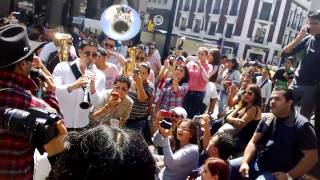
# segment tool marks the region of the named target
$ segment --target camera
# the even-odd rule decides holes
[[[31,68],[30,73],[31,78],[34,79],[40,79],[42,81],[46,81],[46,79],[42,73],[40,73],[40,70],[35,68]]]
[[[133,70],[133,74],[139,75],[140,74],[140,70],[138,68],[134,68]]]
[[[164,128],[165,129],[171,129],[172,125],[171,121],[168,119],[167,118],[163,119],[160,123],[160,127]]]
[[[41,151],[44,144],[48,143],[51,140],[58,135],[58,130],[56,127],[56,122],[62,118],[59,114],[47,111],[42,109],[36,108],[31,108],[27,110],[16,109],[12,108],[7,108],[4,113],[4,117],[3,124],[4,128],[11,132],[13,135],[21,137],[26,138],[31,145]],[[44,152],[40,152],[41,154]]]
[[[193,121],[196,122],[200,123],[200,121],[202,117],[203,116],[197,115],[196,114],[193,118]]]

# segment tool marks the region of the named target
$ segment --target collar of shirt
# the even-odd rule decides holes
[[[1,79],[0,83],[0,87],[15,88],[22,88],[26,90],[30,90],[31,92],[35,92],[37,89],[37,87],[33,80],[31,79],[15,73],[11,73],[7,71],[1,69],[0,74]]]

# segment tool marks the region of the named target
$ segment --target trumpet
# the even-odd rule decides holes
[[[124,65],[123,72],[122,72],[124,76],[125,76],[129,77],[133,75],[134,70],[136,67],[135,57],[136,53],[136,49],[137,48],[133,47],[128,49],[128,53],[130,58],[130,62],[128,62]]]
[[[87,80],[86,84],[84,88],[84,92],[83,101],[79,104],[80,106],[80,108],[84,109],[88,109],[90,106],[91,105],[90,96],[89,91],[90,93],[90,85],[91,81],[90,74],[92,67],[90,64],[91,63],[88,63],[85,71],[86,82]]]
[[[56,32],[55,37],[59,42],[61,48],[58,54],[58,57],[61,63],[63,61],[68,61],[69,59],[70,50],[72,42],[71,39],[73,37],[69,34],[61,33],[57,33]]]

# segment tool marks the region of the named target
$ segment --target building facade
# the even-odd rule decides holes
[[[311,4],[312,0],[177,0],[177,5],[175,13],[173,33],[179,37],[185,37],[184,48],[192,54],[196,53],[197,47],[202,46],[221,48],[223,54],[240,58],[247,59],[256,60],[270,63],[278,59],[278,55],[281,49],[295,37],[304,23],[306,23],[307,17]],[[156,12],[155,9],[164,9],[171,11],[171,2],[164,0],[148,0],[148,9],[152,8],[152,12]]]

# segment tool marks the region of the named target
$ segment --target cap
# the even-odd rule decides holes
[[[187,118],[187,113],[185,109],[181,107],[176,107],[170,110],[176,113],[176,114],[183,117],[183,118]]]

